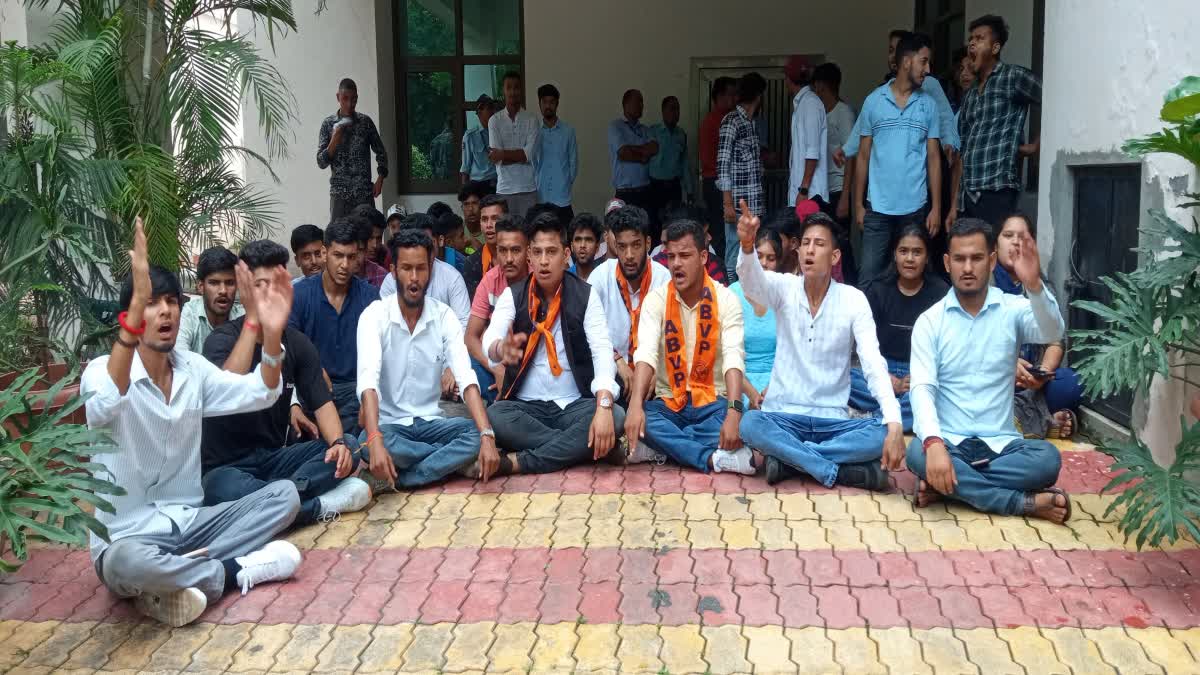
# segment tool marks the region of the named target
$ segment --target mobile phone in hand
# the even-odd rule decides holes
[[[1041,380],[1047,379],[1053,376],[1053,372],[1045,370],[1039,366],[1035,366],[1027,369],[1028,373],[1035,378]]]

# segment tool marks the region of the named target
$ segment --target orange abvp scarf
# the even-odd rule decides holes
[[[536,283],[531,277],[528,282],[528,310],[533,327],[533,331],[527,340],[520,369],[522,371],[526,368],[536,351],[540,340],[545,338],[547,356],[552,374],[556,377],[562,374],[562,369],[558,360],[555,341],[552,331],[553,324],[557,319],[561,305],[562,286],[560,285],[550,303],[545,319],[539,323],[537,317],[541,302],[535,291]]]
[[[698,408],[716,402],[715,373],[716,346],[720,333],[720,323],[714,283],[706,273],[702,291],[695,315],[697,323],[690,371],[684,371],[683,351],[685,344],[678,293],[673,287],[668,289],[663,333],[665,345],[664,354],[671,397],[663,400],[674,413],[682,410],[687,405],[689,384],[694,407]]]
[[[481,261],[482,259],[482,273],[485,273],[492,268],[492,254],[486,243],[482,247]]]
[[[637,345],[637,339],[641,308],[650,289],[652,271],[648,262],[639,286],[639,305],[637,309],[633,309],[630,285],[624,276],[619,265],[614,266],[616,278],[618,283],[621,296],[630,316],[630,328],[629,347],[627,357],[628,363],[632,364]]]

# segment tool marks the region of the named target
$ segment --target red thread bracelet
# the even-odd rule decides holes
[[[244,323],[244,327],[254,332],[258,332],[260,328],[259,324],[255,322],[247,319]]]
[[[119,313],[117,318],[119,326],[131,334],[139,336],[143,335],[146,329],[146,323],[144,319],[143,320],[140,328],[135,329],[128,325],[126,321],[129,313],[124,311]]]
[[[944,441],[940,437],[934,436],[929,436],[923,441],[922,446],[923,451],[927,452],[930,447],[935,444],[940,443],[944,445]]]

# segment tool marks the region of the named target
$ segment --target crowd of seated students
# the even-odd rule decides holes
[[[669,208],[658,261],[652,255],[651,222],[646,210],[614,200],[602,218],[582,212],[564,224],[557,209],[539,205],[515,215],[502,197],[471,192],[462,201],[478,201],[479,247],[462,261],[470,280],[446,259],[470,236],[457,215],[395,212],[385,217],[368,204],[324,227],[297,226],[288,250],[271,241],[248,242],[237,255],[219,247],[199,256],[197,299],[185,307],[176,275],[148,265],[139,225],[132,273],[123,290],[121,328],[111,356],[92,361],[83,377],[90,425],[109,428],[123,452],[101,458],[112,478],[128,490],[105,521],[112,541],[93,540],[97,573],[108,587],[153,617],[177,626],[192,621],[225,591],[289,577],[300,560],[298,549],[273,537],[286,529],[365,508],[380,489],[412,489],[456,474],[487,481],[496,476],[557,471],[585,463],[673,462],[696,471],[762,475],[769,484],[804,475],[826,486],[887,490],[889,473],[907,465],[918,477],[916,505],[950,497],[991,513],[1022,514],[1062,522],[1071,514],[1069,497],[1055,487],[1060,461],[1054,445],[1022,436],[1070,434],[1074,416],[1050,414],[1077,405],[1071,373],[1059,367],[1064,323],[1044,282],[1029,220],[1010,217],[997,232],[979,219],[961,218],[949,232],[949,286],[929,269],[929,237],[921,225],[905,225],[894,238],[892,268],[860,289],[837,281],[845,232],[828,214],[790,209],[767,229],[750,213],[738,218],[737,282],[726,288],[703,210]],[[447,400],[462,401],[465,413],[446,414]],[[303,275],[295,281],[286,272],[290,256]],[[377,285],[368,267],[389,265]]]

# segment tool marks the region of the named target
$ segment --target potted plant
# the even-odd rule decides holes
[[[1109,305],[1085,300],[1073,304],[1102,318],[1107,324],[1102,331],[1073,331],[1075,353],[1080,357],[1079,373],[1090,396],[1106,396],[1133,389],[1146,394],[1154,378],[1173,379],[1194,387],[1200,385],[1188,371],[1200,365],[1200,226],[1193,215],[1190,225],[1177,222],[1161,209],[1150,210],[1151,223],[1141,231],[1152,244],[1139,248],[1144,261],[1135,272],[1102,279],[1114,298]],[[1098,448],[1113,457],[1112,470],[1117,474],[1105,489],[1124,488],[1107,512],[1121,512],[1119,527],[1126,536],[1134,536],[1138,548],[1176,541],[1182,535],[1200,542],[1200,484],[1195,479],[1200,466],[1200,422],[1189,426],[1181,415],[1182,436],[1175,448],[1174,461],[1168,466],[1159,466],[1148,447],[1136,434],[1130,442],[1103,442]],[[1152,135],[1127,141],[1122,148],[1128,154],[1170,153],[1185,159],[1200,170],[1200,76],[1186,78],[1167,92],[1160,118],[1170,126]],[[1181,207],[1189,210],[1200,206],[1200,193],[1192,193]]]
[[[44,400],[58,397],[71,378],[61,379],[41,397],[30,394],[39,377],[37,371],[31,370],[0,390],[0,468],[3,472],[0,482],[0,573],[12,573],[28,558],[30,539],[82,547],[87,545],[90,532],[107,540],[107,529],[92,514],[93,508],[112,513],[115,508],[104,497],[124,495],[124,489],[96,476],[104,467],[90,460],[93,455],[115,450],[105,432],[64,421],[85,404],[78,395],[69,396],[56,411],[48,411]]]

